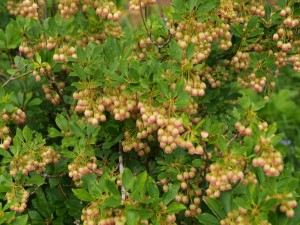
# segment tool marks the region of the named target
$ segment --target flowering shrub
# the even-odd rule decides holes
[[[276,87],[277,78],[283,67],[291,67],[296,71],[300,72],[300,45],[299,32],[300,4],[293,1],[278,0],[275,4],[262,1],[190,0],[174,0],[171,5],[164,8],[154,0],[118,1],[82,0],[24,0],[20,1],[5,0],[0,3],[1,14],[0,47],[1,51],[0,126],[0,160],[1,164],[0,185],[0,224],[24,225],[29,224],[81,224],[85,225],[134,224],[222,224],[284,224],[299,225],[300,208],[297,204],[299,182],[291,168],[285,166],[286,149],[280,146],[281,135],[276,133],[276,124],[269,124],[260,117],[260,112],[265,106]],[[131,25],[130,17],[134,19],[137,26]]]

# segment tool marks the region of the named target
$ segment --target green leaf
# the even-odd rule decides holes
[[[176,60],[179,61],[181,61],[182,57],[182,50],[176,41],[173,39],[170,43],[170,48],[169,53],[170,57],[171,57]]]
[[[283,8],[286,6],[286,0],[278,0],[277,2],[280,7]]]
[[[218,1],[214,0],[207,0],[201,4],[200,4],[199,8],[198,6],[197,16],[202,17],[203,15],[208,13],[212,11],[217,8]]]
[[[11,189],[12,183],[11,178],[8,178],[3,175],[0,175],[0,192],[7,192]]]
[[[168,192],[165,192],[162,198],[162,201],[164,205],[166,205],[170,203],[175,197],[178,193],[178,191],[180,187],[180,185],[178,184],[175,185],[174,183],[167,191]]]
[[[124,187],[126,191],[130,190],[132,187],[134,180],[131,170],[127,168],[126,167],[122,175],[122,184]]]
[[[56,137],[60,137],[63,136],[58,130],[52,127],[51,127],[49,128],[48,129],[48,134],[49,132],[48,136],[52,138]]]
[[[259,20],[258,16],[252,16],[248,23],[247,27],[245,31],[246,32],[248,32],[252,30],[257,24]]]
[[[42,63],[40,54],[38,53],[36,53],[35,55],[35,59],[39,65],[40,64]]]
[[[262,100],[255,101],[255,103],[253,105],[252,109],[253,111],[257,111],[265,107],[266,102],[265,101],[261,99]]]
[[[240,198],[235,198],[234,201],[235,204],[239,207],[247,209],[250,209],[251,207],[248,201],[244,199]]]
[[[78,47],[76,52],[77,52],[78,61],[82,63],[86,62],[85,61],[86,54],[85,53],[82,47]]]
[[[89,193],[84,189],[72,189],[72,191],[78,199],[83,200],[81,201],[91,202],[93,199]]]
[[[250,32],[249,39],[255,37],[256,37],[264,33],[264,30],[262,28],[259,28],[255,29],[251,34]]]
[[[103,206],[112,207],[117,207],[122,205],[121,202],[121,196],[112,196],[107,198],[106,198],[102,204]]]
[[[72,121],[71,120],[70,127],[70,131],[76,136],[80,137],[84,137],[86,135],[82,132],[84,132],[83,129],[81,129],[79,125],[76,123]]]
[[[243,25],[239,24],[235,23],[237,24],[233,24],[235,25],[231,27],[231,30],[234,35],[238,37],[242,37],[243,35]]]
[[[278,205],[279,201],[280,200],[272,198],[262,203],[261,209],[266,211],[271,210]]]
[[[136,177],[136,179],[135,180],[132,188],[133,192],[132,196],[133,198],[138,196],[138,194],[142,192],[143,194],[145,190],[144,189],[147,179],[147,172],[145,171],[141,173]]]
[[[28,142],[32,140],[32,133],[28,126],[25,126],[22,133],[25,140],[26,141]]]
[[[204,200],[206,204],[216,216],[220,219],[224,219],[226,216],[226,214],[222,205],[219,201],[219,200],[208,197],[204,198]]]
[[[120,193],[119,189],[118,189],[116,184],[112,180],[108,179],[105,181],[105,185],[106,187],[112,194],[113,195],[117,196],[121,194]]]
[[[171,203],[168,207],[166,211],[168,213],[179,213],[181,211],[186,209],[186,206],[184,204],[176,202],[172,202],[174,203]]]
[[[124,134],[122,133],[120,134],[115,138],[112,140],[104,142],[103,146],[102,144],[102,149],[108,149],[115,145],[116,144],[121,140],[124,138]]]
[[[97,199],[101,198],[103,192],[102,188],[103,189],[103,187],[101,187],[99,183],[95,181],[92,181],[88,182],[88,192],[90,193],[91,197],[95,198],[93,199]],[[88,177],[86,176],[88,175],[84,176],[84,177]]]
[[[14,203],[12,200],[11,202],[6,204],[3,208],[2,211],[5,211],[9,209]],[[0,205],[2,206],[1,202]],[[1,208],[1,207],[0,206],[0,208]]]
[[[160,193],[158,188],[154,180],[152,179],[154,178],[149,177],[149,179],[146,186],[147,188],[147,192],[148,190],[149,195],[153,201],[155,201],[159,199],[159,193]]]
[[[31,100],[27,103],[27,107],[37,106],[41,104],[42,103],[42,99],[38,98],[35,98]]]
[[[28,220],[28,215],[26,215],[28,214],[17,217],[11,222],[10,221],[10,225],[26,225]]]
[[[10,152],[5,149],[0,148],[0,155],[1,155],[7,158],[11,158],[12,157],[10,153],[8,153]]]
[[[219,136],[218,134],[217,143],[217,144],[219,148],[222,152],[225,152],[227,149],[227,141],[224,136],[220,134]]]
[[[194,47],[195,47],[193,43],[189,43],[189,44],[186,49],[186,57],[189,61],[190,60],[194,53]]]
[[[158,82],[160,83],[157,83],[158,90],[166,97],[170,97],[170,92],[166,82],[162,81]]]
[[[154,214],[152,210],[150,209],[146,209],[142,208],[144,209],[139,209],[138,214],[139,212],[139,216],[143,219],[147,219],[151,218]]]
[[[249,96],[245,95],[243,97],[239,98],[239,102],[243,109],[249,109],[251,105],[251,100]]]
[[[80,79],[85,81],[87,76],[83,68],[79,65],[72,65],[72,70],[73,68],[74,72],[71,72],[69,76],[76,76],[80,78]],[[79,84],[74,83],[71,85],[77,86],[81,85]]]
[[[199,2],[198,0],[190,0],[186,2],[189,4],[187,4],[189,11],[191,11],[195,8],[198,3],[199,5],[198,1]]]
[[[33,176],[27,180],[27,183],[30,184],[38,185],[39,186],[45,184],[45,180],[44,179],[41,175],[37,174]]]
[[[16,212],[12,211],[8,211],[10,212],[6,212],[0,219],[0,224],[3,224],[3,222],[12,221],[12,220],[15,216]],[[6,222],[5,225],[7,224]],[[3,211],[5,211],[4,209]],[[9,224],[11,224],[10,222]]]
[[[55,121],[58,127],[63,131],[67,131],[68,127],[68,122],[65,117],[61,114],[58,114],[56,117]]]
[[[32,224],[38,224],[36,223],[43,224],[43,219],[41,215],[36,211],[30,210],[32,211],[28,211],[28,213],[30,217],[31,221],[32,219]]]
[[[204,160],[200,159],[195,159],[192,161],[192,165],[195,167],[199,167],[203,165],[204,164]]]
[[[225,191],[221,193],[220,201],[221,201],[223,206],[226,213],[227,214],[231,211],[233,210],[233,197],[231,189],[230,191]]]
[[[190,98],[191,98],[189,93],[185,92],[181,91],[183,92],[180,92],[179,96],[176,98],[175,105],[178,111],[179,110],[180,110],[188,106],[189,104],[190,106],[190,100],[189,102]]]
[[[299,180],[297,178],[291,177],[286,177],[284,178],[280,180],[279,179],[278,186],[278,190],[281,192],[287,193],[291,193],[291,192],[295,191],[299,184]]]
[[[183,124],[186,128],[189,128],[190,127],[189,122],[189,118],[188,114],[184,113],[183,112],[181,116]]]
[[[137,212],[132,209],[127,209],[126,212],[126,225],[134,225],[138,224],[139,216]]]
[[[203,213],[201,214],[196,216],[197,220],[204,225],[218,225],[220,224],[218,219],[212,215],[208,213]]]

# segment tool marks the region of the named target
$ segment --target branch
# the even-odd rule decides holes
[[[29,194],[30,196],[36,193],[38,190],[40,186],[39,184],[38,186],[36,186],[34,190],[30,193]],[[25,186],[26,186],[26,185],[25,184]]]
[[[200,175],[203,179],[203,181],[206,181],[206,178],[207,170],[209,166],[208,160],[209,160],[207,151],[206,150],[206,146],[203,147],[203,148],[205,156],[205,161],[204,159],[205,163],[205,169],[203,171],[203,176],[201,173],[201,168],[200,171]]]
[[[143,24],[146,30],[147,34],[147,35],[150,39],[152,43],[153,44],[155,45],[160,49],[166,46],[171,40],[171,35],[169,30],[168,32],[169,36],[165,43],[164,43],[161,45],[160,45],[153,40],[151,36],[151,33],[148,28],[144,17],[142,9],[141,0],[139,0],[140,6],[140,12]],[[146,5],[145,7],[145,14],[146,12]]]
[[[2,87],[5,87],[10,81],[15,80],[16,80],[29,74],[33,72],[30,70],[24,73],[17,77],[15,77],[17,73],[18,73],[20,72],[28,66],[28,64],[26,64],[21,68],[16,70],[14,74],[4,83],[3,83]]]
[[[47,6],[45,0],[42,0],[37,2],[39,2],[39,8],[38,12],[40,17],[40,22],[43,23],[41,22],[47,18]]]
[[[68,198],[64,191],[63,190],[60,183],[57,184],[59,185],[57,185],[59,189],[63,196],[64,196],[65,200],[68,200]]]
[[[146,23],[142,10],[141,0],[139,0],[140,6],[140,12],[143,24],[146,30],[148,36],[151,40],[153,42],[152,38],[151,37],[151,32],[149,31],[147,26]]]
[[[60,174],[51,175],[44,173],[42,176],[45,178],[59,178],[64,176],[68,173],[65,172]]]
[[[78,219],[77,218],[74,222],[75,225],[80,225],[80,220]]]
[[[228,141],[227,146],[228,148],[232,142],[237,138],[239,134],[237,133],[235,134],[234,134],[232,138]]]
[[[122,145],[120,141],[119,144],[119,169],[120,175],[121,177],[124,171],[123,155],[121,154],[123,153],[122,150]],[[122,204],[124,204],[124,202],[126,199],[126,191],[122,183],[121,188]]]

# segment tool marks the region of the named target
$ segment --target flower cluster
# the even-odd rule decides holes
[[[56,153],[53,148],[44,146],[41,146],[37,149],[29,149],[22,152],[22,154],[14,156],[10,163],[10,174],[13,176],[17,175],[18,171],[22,171],[20,172],[24,175],[26,175],[30,172],[34,171],[37,173],[42,173],[44,170],[45,166],[51,163],[57,163],[61,157],[60,154]]]

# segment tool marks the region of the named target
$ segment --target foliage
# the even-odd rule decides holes
[[[299,140],[286,124],[299,123],[299,108],[296,103],[299,92],[295,87],[299,77],[294,71],[300,71],[299,2],[280,0],[273,4],[255,1],[199,0],[173,0],[171,6],[163,8],[153,0],[133,0],[129,2],[88,0],[31,1],[29,0],[0,2],[0,81],[0,141],[0,224],[82,224],[87,225],[130,224],[281,224],[298,225],[300,218],[298,169],[290,159],[298,160]],[[292,139],[296,154],[283,144]],[[289,87],[273,94],[277,83]],[[133,14],[136,26],[132,25],[129,14]],[[277,76],[283,73],[291,78]]]

